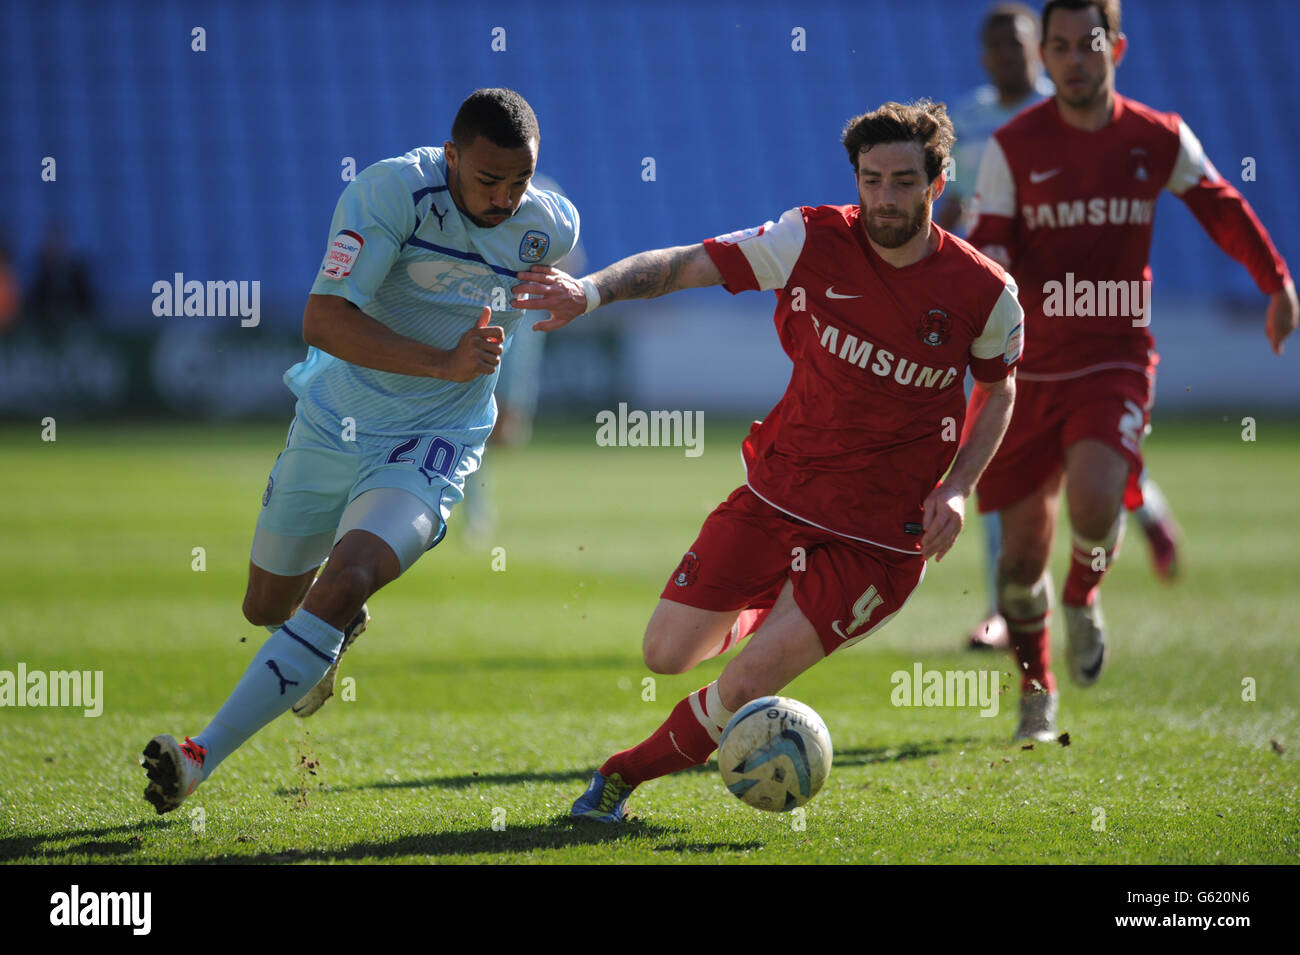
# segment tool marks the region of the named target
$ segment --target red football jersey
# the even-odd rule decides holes
[[[923,501],[952,463],[965,416],[964,376],[968,366],[981,381],[994,382],[1009,375],[1020,357],[1023,317],[1012,278],[999,265],[950,233],[939,230],[939,247],[929,256],[905,268],[894,268],[874,252],[859,222],[860,208],[856,206],[799,207],[788,211],[778,221],[704,242],[729,291],[777,290],[776,329],[795,368],[784,396],[763,422],[757,423],[742,445],[748,486],[767,503],[802,520],[840,535],[906,553],[919,552]]]
[[[968,241],[1007,263],[1018,282],[1030,336],[1019,375],[1025,381],[1063,379],[1113,367],[1145,371],[1155,360],[1150,330],[1150,249],[1156,200],[1164,188],[1183,199],[1221,248],[1246,266],[1266,295],[1283,287],[1287,269],[1248,204],[1217,172],[1194,135],[1177,114],[1161,113],[1117,94],[1111,122],[1092,133],[1074,128],[1064,121],[1053,98],[1029,108],[995,132],[983,156],[976,189],[977,221]]]

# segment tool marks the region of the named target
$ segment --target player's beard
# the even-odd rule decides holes
[[[923,199],[909,214],[900,209],[886,208],[876,208],[867,210],[865,217],[865,229],[871,241],[883,248],[892,249],[902,246],[919,234],[926,222],[928,212],[927,205]],[[876,218],[882,211],[892,215],[903,215],[902,219],[894,219],[882,222]]]
[[[1064,85],[1058,86],[1058,92],[1063,102],[1074,109],[1084,110],[1097,105],[1104,100],[1106,76],[1104,72],[1095,82],[1085,85],[1081,92],[1069,94],[1069,87]]]
[[[490,229],[502,224],[514,214],[514,210],[489,209],[478,215],[470,212],[465,206],[464,196],[458,169],[454,170],[448,170],[448,184],[452,199],[458,210],[476,226],[485,229]],[[504,216],[494,221],[489,218],[491,216]]]

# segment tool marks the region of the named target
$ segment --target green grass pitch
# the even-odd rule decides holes
[[[627,825],[575,828],[562,818],[603,757],[648,735],[682,696],[717,676],[720,662],[646,685],[639,640],[660,588],[710,509],[741,481],[737,423],[708,422],[704,456],[687,459],[680,449],[596,448],[593,426],[544,431],[529,449],[488,454],[501,528],[486,546],[468,547],[454,523],[446,541],[371,602],[374,624],[345,659],[341,676],[354,679],[355,701],[336,698],[307,722],[284,714],[232,757],[179,811],[159,818],[145,802],[138,753],[154,733],[195,734],[224,699],[266,635],[239,614],[249,545],[267,474],[283,439],[283,427],[59,426],[57,442],[42,443],[38,426],[0,430],[0,670],[103,670],[103,715],[90,719],[71,709],[0,708],[0,860],[49,863],[392,862],[900,862],[1293,863],[1300,859],[1300,494],[1300,427],[1261,418],[1255,442],[1242,441],[1240,416],[1158,423],[1147,458],[1186,530],[1184,579],[1172,589],[1155,580],[1136,524],[1103,591],[1114,653],[1100,684],[1086,691],[1068,683],[1056,634],[1062,724],[1071,745],[1011,746],[1017,690],[1009,657],[961,650],[962,635],[984,609],[985,585],[975,520],[900,616],[872,639],[816,667],[784,692],[814,706],[829,724],[837,753],[828,784],[801,816],[758,813],[724,792],[715,765],[649,783],[631,798]],[[920,662],[927,668],[1003,670],[999,715],[982,719],[974,709],[893,707],[890,674]],[[1055,575],[1062,580],[1067,542],[1058,535]],[[494,570],[492,547],[504,548],[505,570]],[[200,546],[207,569],[193,569]]]

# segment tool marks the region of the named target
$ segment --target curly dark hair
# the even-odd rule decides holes
[[[856,171],[860,152],[883,143],[915,141],[921,146],[925,154],[925,169],[928,181],[933,182],[942,169],[955,142],[955,132],[944,103],[936,103],[928,99],[923,99],[910,103],[886,102],[875,110],[853,118],[845,126],[842,140],[851,163]]]

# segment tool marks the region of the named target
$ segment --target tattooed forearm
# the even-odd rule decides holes
[[[648,251],[624,259],[592,275],[591,279],[600,291],[602,304],[624,299],[656,297],[682,289],[700,287],[722,283],[722,277],[702,245],[695,245]]]

